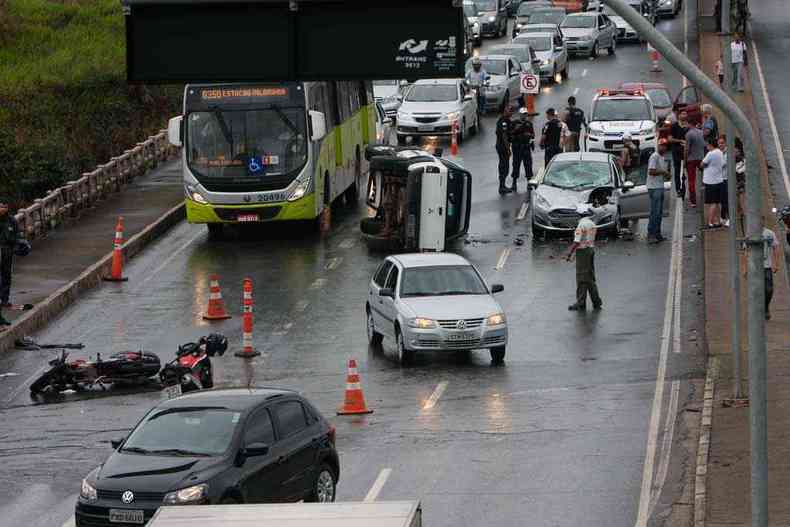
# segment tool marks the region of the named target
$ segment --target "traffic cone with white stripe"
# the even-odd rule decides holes
[[[661,72],[662,70],[659,63],[660,57],[659,53],[657,49],[650,47],[650,56],[652,64],[650,71],[653,72]]]
[[[233,318],[226,312],[219,283],[219,277],[216,273],[209,276],[210,284],[210,290],[208,306],[206,313],[203,315],[203,319],[208,320],[223,320]]]
[[[458,120],[455,120],[452,125],[451,149],[451,154],[456,157],[458,153],[458,143],[459,125]]]
[[[357,365],[355,359],[350,359],[348,363],[348,370],[344,404],[337,412],[338,415],[348,415],[369,414],[374,412],[370,409],[366,405],[363,392],[361,387],[360,378],[357,369]]]
[[[243,285],[243,346],[242,350],[235,353],[236,357],[251,358],[261,355],[259,351],[254,350],[252,343],[253,317],[252,282],[250,278],[245,278]]]
[[[129,279],[122,276],[123,257],[122,253],[123,239],[123,217],[119,217],[116,225],[111,272],[110,276],[103,277],[105,281],[112,281],[119,282],[126,281]]]

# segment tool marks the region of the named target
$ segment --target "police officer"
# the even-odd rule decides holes
[[[519,109],[519,117],[513,121],[512,138],[513,163],[512,168],[512,192],[517,192],[517,180],[518,180],[521,166],[523,163],[525,174],[527,181],[533,177],[532,166],[532,151],[534,148],[534,127],[528,114],[526,106]]]
[[[13,259],[15,249],[20,241],[19,228],[15,219],[10,213],[7,200],[0,198],[0,326],[6,326],[11,324],[2,315],[2,307],[10,307],[10,294]]]
[[[565,150],[568,152],[576,152],[580,150],[580,136],[582,127],[587,125],[584,112],[576,106],[576,100],[574,96],[568,97],[568,107],[567,107],[564,121],[568,128],[570,133],[568,139]]]
[[[511,119],[513,111],[509,105],[505,104],[503,108],[502,113],[496,124],[496,149],[499,159],[499,194],[505,194],[512,191],[505,186],[505,182],[509,172],[510,168],[511,145],[513,124]]]
[[[584,204],[577,207],[577,212],[581,217],[574,235],[574,240],[566,257],[567,262],[571,260],[575,252],[576,258],[576,279],[577,285],[576,302],[567,307],[572,311],[586,311],[586,298],[589,293],[595,310],[600,310],[603,304],[598,292],[595,274],[594,260],[595,252],[595,240],[597,232],[597,226],[589,217],[593,212],[588,204]]]
[[[544,163],[546,167],[554,156],[562,151],[561,143],[562,133],[562,125],[553,107],[546,110],[547,121],[542,130],[542,134],[540,142],[540,146],[545,150]]]

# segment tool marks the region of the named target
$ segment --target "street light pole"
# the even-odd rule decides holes
[[[745,241],[748,246],[748,334],[751,443],[751,506],[753,527],[768,527],[767,470],[767,360],[766,355],[763,254],[762,225],[762,189],[756,138],[750,122],[738,105],[714,82],[637,12],[622,0],[602,0],[607,4],[653,46],[671,64],[717,106],[732,124],[743,139],[746,169],[746,232]]]

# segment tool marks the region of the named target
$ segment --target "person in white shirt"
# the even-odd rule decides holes
[[[570,261],[576,254],[576,279],[577,285],[576,302],[567,308],[572,311],[586,311],[586,301],[588,293],[596,310],[600,310],[603,304],[598,292],[595,274],[594,260],[595,252],[595,240],[597,232],[597,226],[589,217],[593,212],[588,204],[580,204],[577,208],[577,212],[581,217],[574,234],[574,240],[566,257],[566,261]]]
[[[740,34],[736,33],[731,44],[731,59],[733,70],[733,87],[739,92],[744,92],[745,88],[745,78],[746,74],[745,70],[747,55],[747,50],[745,42],[742,41]]]
[[[723,172],[725,165],[723,153],[719,150],[718,145],[708,144],[708,152],[702,162],[705,210],[707,228],[717,228],[722,226],[721,221],[721,205],[723,193],[722,187],[726,184],[724,181]]]
[[[648,223],[648,243],[652,244],[661,242],[665,240],[661,233],[661,227],[664,205],[664,182],[672,177],[669,168],[669,164],[665,157],[668,149],[668,142],[666,138],[663,138],[658,141],[658,149],[652,153],[648,161],[648,172],[646,180],[646,184],[650,205],[650,211]]]

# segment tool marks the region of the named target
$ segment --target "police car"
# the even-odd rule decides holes
[[[590,113],[585,147],[586,151],[618,153],[623,147],[623,135],[628,132],[639,149],[641,156],[646,156],[655,151],[657,146],[658,132],[656,126],[656,111],[650,99],[640,90],[619,90],[603,89],[597,92],[592,101],[592,109]]]

